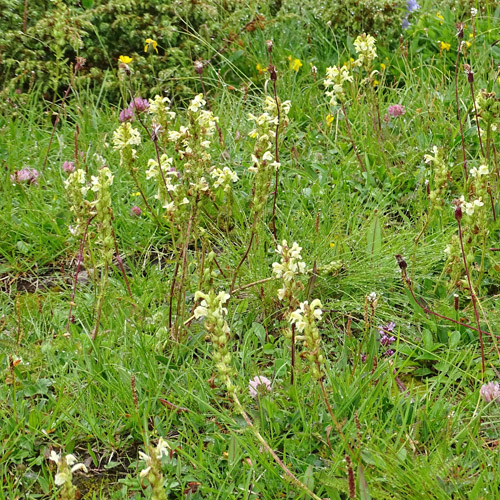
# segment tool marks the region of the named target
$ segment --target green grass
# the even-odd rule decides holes
[[[485,336],[486,372],[482,376],[479,340],[474,331],[423,312],[402,282],[394,254],[404,255],[416,295],[433,311],[475,325],[470,293],[450,280],[444,250],[458,230],[451,201],[466,193],[461,160],[461,139],[456,118],[454,72],[456,43],[453,12],[447,12],[443,26],[429,4],[420,14],[420,21],[403,36],[408,50],[398,48],[398,41],[378,41],[376,98],[382,117],[390,104],[404,104],[407,114],[382,125],[382,143],[375,138],[371,107],[359,75],[348,91],[349,117],[356,143],[369,173],[361,173],[341,112],[329,127],[323,81],[326,67],[356,57],[351,40],[337,40],[325,26],[287,19],[243,37],[243,49],[228,52],[203,74],[210,101],[225,138],[221,148],[215,136],[211,153],[214,166],[230,166],[238,175],[229,231],[210,205],[199,217],[187,251],[186,308],[180,324],[190,318],[199,281],[201,248],[214,251],[224,275],[214,267],[211,288],[228,291],[232,276],[248,245],[253,176],[248,173],[253,149],[248,113],[260,113],[265,89],[272,94],[272,85],[254,67],[267,64],[265,40],[274,39],[273,60],[278,72],[277,92],[282,100],[291,99],[290,125],[281,139],[277,221],[278,239],[300,244],[307,271],[299,300],[320,298],[324,316],[319,326],[326,360],[324,381],[328,398],[346,440],[338,434],[306,359],[298,356],[293,387],[290,383],[290,341],[282,335],[284,309],[276,297],[282,281],[273,279],[235,292],[228,304],[233,376],[239,399],[265,439],[294,474],[320,498],[341,499],[350,496],[345,455],[352,459],[357,499],[496,498],[499,490],[498,407],[479,398],[480,384],[498,379],[499,357],[495,342]],[[146,211],[133,180],[111,145],[121,106],[81,90],[65,105],[38,185],[12,184],[9,175],[27,165],[41,171],[51,135],[50,112],[34,89],[31,104],[14,118],[0,118],[0,156],[3,167],[0,194],[0,364],[4,383],[0,385],[1,498],[58,498],[55,464],[47,459],[51,449],[73,454],[88,467],[88,473],[76,473],[73,481],[85,499],[151,498],[151,487],[138,476],[144,465],[138,453],[162,437],[170,444],[172,455],[163,458],[164,488],[168,498],[246,499],[309,498],[290,483],[244,421],[217,374],[202,320],[188,321],[179,340],[168,329],[170,287],[177,256],[167,224],[159,226]],[[65,335],[80,242],[67,231],[72,219],[65,192],[62,162],[73,159],[76,123],[81,161],[93,176],[99,167],[94,155],[102,155],[115,176],[111,194],[117,244],[126,268],[132,299],[116,263],[110,267],[98,337],[92,341],[100,285],[91,278],[76,287],[69,335]],[[475,88],[498,92],[496,69],[500,48],[493,44],[498,13],[486,9],[477,21],[477,34],[466,58],[474,70]],[[272,263],[279,260],[271,229],[272,194],[254,243],[237,277],[236,289],[272,276]],[[497,305],[499,257],[487,250],[484,275],[478,288],[482,330],[498,332],[500,317]],[[482,163],[468,80],[460,69],[458,85],[469,169]],[[425,180],[434,188],[434,171],[422,159],[435,145],[444,148],[449,177],[442,208],[431,211]],[[156,156],[144,133],[137,160],[141,185],[156,213],[162,215],[153,181],[145,178],[147,160]],[[249,395],[248,381],[259,374],[272,380],[272,392],[257,402]],[[392,357],[380,343],[378,327],[390,321],[396,322]],[[499,229],[486,202],[487,248],[498,246]],[[174,101],[177,125],[185,120],[186,103]],[[471,274],[476,283],[482,248],[476,246]],[[490,184],[498,218],[498,178],[492,174]],[[371,319],[366,297],[373,291],[379,297]],[[451,53],[439,53],[438,39],[452,42]],[[303,62],[298,73],[289,68],[289,54]],[[135,203],[144,210],[141,218],[129,215]],[[418,243],[414,242],[430,212],[430,219]],[[459,294],[459,312],[454,309],[454,293]],[[187,409],[179,413],[161,401]],[[193,76],[193,95],[201,89]],[[319,269],[312,287],[313,268]],[[315,79],[310,63],[319,69]],[[311,25],[311,43],[305,43]]]

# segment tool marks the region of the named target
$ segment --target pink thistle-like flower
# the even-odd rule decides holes
[[[129,107],[132,111],[136,111],[139,113],[143,112],[149,109],[150,105],[148,101],[147,100],[140,97],[136,97],[130,102]]]
[[[249,391],[251,396],[255,399],[258,395],[262,395],[266,393],[271,391],[271,381],[267,377],[261,376],[255,376],[249,383]]]
[[[38,185],[37,181],[39,174],[37,170],[32,168],[24,168],[13,173],[10,177],[11,183],[24,183]]]
[[[120,113],[119,117],[119,121],[122,122],[133,121],[135,118],[134,113],[132,108],[124,108]]]
[[[388,111],[388,115],[395,118],[404,115],[406,111],[404,106],[403,106],[399,104],[397,104],[389,106]]]
[[[142,211],[140,207],[135,205],[135,206],[132,207],[130,213],[132,216],[136,216],[138,217],[142,215]]]
[[[480,394],[484,401],[488,403],[493,401],[500,402],[500,384],[497,382],[491,382],[482,386],[480,390]]]
[[[62,166],[63,170],[67,173],[71,173],[75,171],[75,166],[73,162],[71,161],[65,161]]]

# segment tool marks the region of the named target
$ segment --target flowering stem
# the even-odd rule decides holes
[[[208,98],[204,83],[203,76],[203,65],[201,62],[197,68],[197,72],[199,75],[201,85],[205,101],[206,101],[209,111],[212,112],[212,110],[210,102]],[[221,147],[224,147],[224,140],[221,129],[217,122],[215,122],[215,126],[217,130],[218,134],[219,142]]]
[[[477,299],[473,288],[467,263],[466,255],[464,250],[463,241],[463,237],[462,233],[461,222],[459,218],[457,218],[458,227],[461,250],[465,270],[469,288],[471,294],[471,298],[475,316],[477,327],[479,335],[481,354],[482,374],[484,377],[485,369],[485,361],[484,346],[482,334],[480,327],[479,313],[478,312],[476,303]]]
[[[295,347],[295,323],[292,323],[291,328],[292,337],[291,338],[291,366],[290,379],[290,383],[293,387],[294,383],[294,379],[295,359],[296,350]]]
[[[275,160],[276,164],[279,164],[279,146],[278,148],[280,120],[281,118],[280,107],[277,95],[276,84],[277,77],[275,69],[272,63],[272,51],[269,49],[269,70],[271,79],[273,83],[273,94],[276,105],[277,113],[277,121],[275,131]],[[276,209],[279,178],[279,169],[276,165],[275,180],[275,187],[273,197],[273,205],[271,227],[274,238],[277,242],[276,219]]]
[[[251,430],[267,452],[269,452],[275,461],[292,483],[303,492],[314,500],[323,500],[319,496],[314,493],[303,483],[296,477],[279,457],[256,428],[252,421],[244,409],[235,393],[233,393],[232,396],[238,410]]]
[[[353,138],[351,129],[345,105],[342,101],[341,104],[342,109],[346,122],[346,129],[353,148],[361,168],[363,172],[367,172],[363,161],[356,147],[356,145]]]
[[[459,40],[457,52],[457,56],[455,70],[455,92],[456,104],[457,118],[459,123],[461,140],[462,151],[463,159],[463,165],[465,181],[467,182],[468,178],[465,145],[463,130],[463,126],[461,118],[458,90],[458,75],[460,55],[460,51],[461,45]],[[461,28],[462,37],[463,39],[463,28]]]
[[[473,79],[473,73],[469,72],[468,80],[470,84],[471,94],[475,112],[476,122],[478,133],[478,137],[482,156],[485,157],[485,155],[482,142],[481,133],[479,122],[479,118],[477,108],[474,92]]]
[[[83,252],[89,226],[91,222],[95,217],[93,214],[87,221],[83,236],[80,242],[79,249],[77,264],[76,270],[74,278],[73,288],[70,302],[70,306],[68,315],[68,319],[66,327],[66,331],[65,335],[68,336],[69,334],[69,326],[71,321],[71,317],[72,309],[74,304],[74,300],[76,292],[76,286],[81,264],[83,260]]]
[[[230,293],[232,296],[234,288],[234,287],[238,273],[240,269],[247,257],[249,253],[255,236],[257,219],[257,215],[255,215],[251,230],[251,236],[246,250],[245,253],[237,266],[233,275],[233,276],[230,289]]]
[[[114,242],[115,252],[115,256],[119,267],[124,279],[129,297],[132,302],[133,306],[136,307],[136,304],[133,303],[133,299],[132,295],[127,276],[126,275],[121,256],[120,257],[118,248],[117,244],[116,237],[113,227],[112,230],[112,234]]]

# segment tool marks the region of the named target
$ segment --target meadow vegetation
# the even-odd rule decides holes
[[[0,148],[0,373],[0,499],[331,499],[485,499],[499,496],[500,315],[496,303],[500,289],[499,222],[500,49],[498,3],[413,1],[319,2],[139,2],[25,3],[3,0],[8,13],[2,25]]]

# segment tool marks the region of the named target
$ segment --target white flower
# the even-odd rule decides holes
[[[477,167],[472,168],[470,172],[472,177],[475,178],[487,175],[489,174],[489,169],[487,165],[480,165],[479,169],[475,168]]]
[[[478,10],[475,8],[471,8],[471,16],[474,17],[477,15]]]
[[[121,150],[127,147],[134,145],[139,145],[141,142],[141,138],[140,134],[138,130],[133,128],[130,122],[123,122],[114,133],[113,136],[114,150]]]
[[[238,181],[238,177],[236,173],[232,171],[229,167],[224,167],[223,169],[217,168],[214,169],[211,174],[214,181],[214,187],[217,188],[222,186],[225,192],[229,191],[231,187],[231,182],[234,183]]]
[[[198,94],[191,102],[188,108],[188,110],[194,113],[196,113],[202,108],[205,106],[206,102],[203,97],[203,94]]]
[[[375,45],[375,38],[369,34],[363,34],[358,36],[354,42],[355,49],[358,54],[358,60],[355,62],[359,65],[363,65],[366,67],[370,65],[373,59],[377,57]]]
[[[484,202],[483,204],[482,199],[480,196],[480,198],[475,200],[471,202],[465,202],[465,211],[467,215],[471,216],[473,215],[476,208],[484,206]]]

